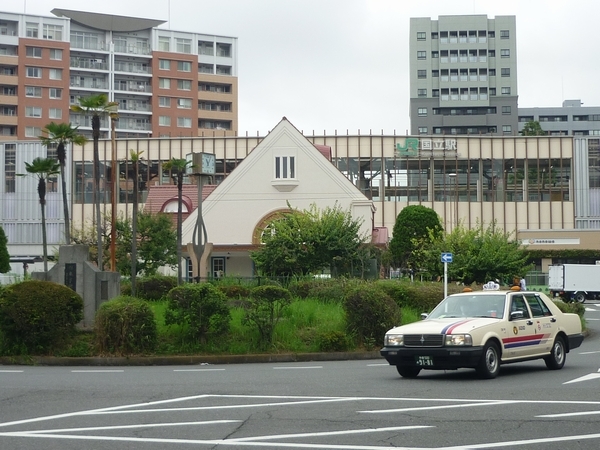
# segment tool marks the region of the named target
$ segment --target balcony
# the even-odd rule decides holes
[[[121,53],[141,55],[150,55],[150,50],[148,46],[140,46],[132,44],[115,44],[114,49],[115,53]]]
[[[151,93],[152,89],[150,84],[146,82],[137,81],[133,81],[115,80],[115,88],[114,86],[115,91],[148,93]]]
[[[89,89],[99,89],[104,90],[108,89],[108,83],[104,81],[82,80],[70,80],[70,87],[74,88]]]
[[[95,70],[108,70],[108,64],[102,60],[92,59],[72,58],[70,60],[70,68],[77,68]]]
[[[147,64],[134,63],[118,61],[115,61],[115,72],[122,72],[140,74],[151,74],[151,71]]]

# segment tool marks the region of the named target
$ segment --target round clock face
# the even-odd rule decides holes
[[[213,154],[204,153],[202,156],[202,163],[201,172],[204,174],[214,174],[215,172],[215,155]]]

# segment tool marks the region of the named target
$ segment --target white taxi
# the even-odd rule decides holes
[[[482,378],[494,378],[499,374],[500,365],[535,359],[543,359],[549,369],[560,369],[565,365],[566,353],[580,346],[584,338],[579,315],[570,313],[563,313],[554,302],[543,293],[530,291],[520,291],[518,287],[503,292],[495,282],[485,284],[483,291],[467,291],[447,296],[429,315],[423,314],[424,320],[391,329],[386,333],[381,354],[390,364],[395,366],[402,377],[415,378],[422,369],[443,370],[465,368],[474,368]]]

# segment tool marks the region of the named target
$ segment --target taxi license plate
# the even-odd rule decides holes
[[[427,356],[415,356],[416,364],[420,366],[433,366],[433,360],[431,357]]]

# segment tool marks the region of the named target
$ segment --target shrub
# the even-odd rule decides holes
[[[168,303],[165,318],[165,325],[178,324],[185,327],[189,337],[204,342],[209,335],[219,335],[228,331],[231,317],[229,308],[227,304],[227,297],[211,283],[200,283],[198,284],[185,284],[171,290],[168,295]]]
[[[382,288],[385,292],[393,298],[400,307],[408,307],[420,312],[430,312],[444,297],[444,287],[443,283],[427,282],[416,282],[389,280],[380,280],[375,283]],[[463,287],[455,284],[449,284],[448,289],[448,294],[456,293],[462,291]]]
[[[65,345],[76,330],[76,324],[83,319],[83,299],[75,292],[66,286],[48,281],[30,280],[8,286],[3,292],[0,301],[0,331],[3,336],[2,342],[6,353],[45,353],[52,349],[57,349]]]
[[[352,278],[338,277],[339,278],[324,279],[294,280],[290,285],[290,292],[295,296],[301,298],[312,298],[320,300],[326,303],[342,303],[347,293],[355,287],[366,283],[364,280]]]
[[[138,297],[150,301],[165,299],[169,291],[177,286],[177,278],[172,276],[156,275],[139,279],[136,283],[136,297]]]
[[[346,351],[350,346],[349,340],[346,334],[342,332],[338,331],[331,331],[329,332],[323,332],[317,336],[317,342],[319,350],[323,352],[337,352]]]
[[[401,315],[400,308],[393,299],[375,284],[366,284],[353,289],[347,296],[344,303],[344,308],[346,315],[346,325],[348,333],[355,336],[359,344],[366,345],[370,347],[375,344],[379,345],[383,344],[383,339],[386,332],[391,328],[400,324],[401,320]]]
[[[556,301],[555,303],[563,313],[573,313],[577,314],[581,317],[583,317],[585,312],[585,307],[582,303],[574,302],[566,303],[562,301]]]
[[[243,320],[243,324],[252,324],[257,328],[261,339],[260,344],[263,347],[267,347],[272,343],[274,330],[277,323],[280,319],[286,306],[291,303],[291,293],[286,289],[278,286],[270,285],[266,285],[253,288],[248,303]]]
[[[217,284],[217,289],[223,293],[224,293],[227,298],[232,299],[240,299],[247,298],[250,294],[251,288],[247,286],[243,285],[235,284]]]
[[[137,354],[151,352],[157,347],[157,327],[154,315],[147,302],[133,297],[121,296],[102,304],[95,315],[95,327],[96,341],[99,351],[121,355],[128,354]]]

